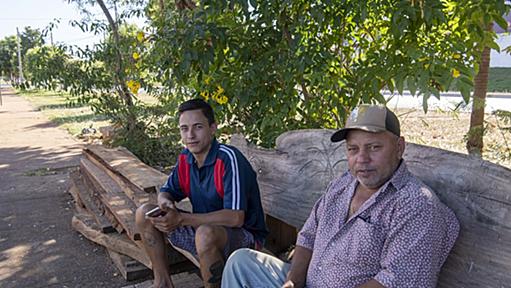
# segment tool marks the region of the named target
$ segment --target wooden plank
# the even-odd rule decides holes
[[[108,220],[111,224],[114,229],[119,233],[123,233],[125,230],[122,226],[117,220],[108,207],[106,207],[102,201],[99,190],[95,186],[97,186],[87,173],[81,173],[81,177],[85,186],[88,187],[92,201],[96,207],[98,207],[100,215],[104,215]],[[81,171],[84,168],[80,168]]]
[[[95,203],[91,196],[92,193],[84,183],[78,171],[73,171],[70,176],[72,185],[72,188],[80,199],[84,206],[90,213],[103,233],[109,233],[117,231],[109,220],[105,215],[105,210],[101,211]]]
[[[117,183],[128,197],[130,199],[134,202],[137,207],[145,203],[150,203],[157,204],[157,193],[147,193],[122,175],[116,171],[111,170],[110,168],[103,165],[108,165],[108,164],[90,151],[85,149],[83,155],[90,161],[104,172],[109,175],[109,177]]]
[[[465,155],[430,147],[407,143],[404,157],[411,172],[435,190],[439,198],[456,213],[461,225],[460,235],[440,275],[438,287],[505,287],[511,283],[511,218],[511,170],[495,164]],[[324,192],[329,182],[347,170],[347,162],[344,143],[331,143],[330,138],[333,130],[300,130],[284,133],[277,138],[275,150],[262,149],[248,144],[241,135],[232,136],[231,143],[235,146],[248,158],[258,175],[258,180],[261,190],[262,203],[266,213],[295,227],[300,228],[308,216],[314,203]]]
[[[110,178],[107,174],[87,159],[81,158],[80,163],[80,167],[83,175],[86,175],[90,179],[102,202],[108,209],[115,218],[119,224],[121,224],[130,239],[135,240],[135,216],[136,206],[124,193],[117,183]]]
[[[146,267],[151,268],[151,262],[145,252],[136,245],[124,234],[104,234],[93,224],[93,220],[84,215],[75,215],[72,219],[72,227],[83,235],[88,239],[106,248],[128,256],[138,261],[146,266]]]
[[[81,210],[86,209],[85,205],[84,204],[80,198],[80,196],[78,192],[78,189],[73,181],[71,181],[68,191],[68,192],[72,197],[75,205],[75,209],[80,212]]]
[[[125,280],[130,281],[141,279],[152,275],[152,270],[148,268],[144,265],[128,256],[121,254],[109,249],[107,249],[110,258],[121,274]]]
[[[126,180],[147,193],[154,193],[159,191],[159,187],[164,184],[168,176],[149,166],[144,163],[124,147],[109,148],[99,145],[90,145],[85,149],[85,153],[92,155],[99,161],[103,162],[106,167],[118,174]]]

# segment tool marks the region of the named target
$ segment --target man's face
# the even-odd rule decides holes
[[[196,158],[201,155],[205,157],[209,151],[211,144],[217,128],[215,123],[209,125],[208,121],[201,110],[190,110],[182,113],[179,119],[179,125],[181,138],[183,143]]]
[[[358,180],[363,187],[376,191],[388,180],[391,178],[395,170],[398,166],[402,155],[404,151],[404,138],[395,135],[389,132],[372,133],[360,130],[350,130],[347,136],[346,142],[348,163],[350,171]]]

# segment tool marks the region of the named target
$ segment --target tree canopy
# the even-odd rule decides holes
[[[93,102],[97,110],[112,117],[120,126],[125,125],[124,117],[132,117],[134,121],[128,135],[140,127],[146,132],[152,128],[149,138],[162,137],[162,127],[169,128],[177,104],[184,99],[200,96],[213,104],[225,132],[241,131],[259,145],[272,146],[277,135],[287,130],[303,128],[333,128],[342,126],[349,111],[359,103],[384,102],[383,89],[402,93],[405,88],[422,97],[425,110],[429,96],[438,97],[452,85],[459,89],[467,102],[483,47],[497,48],[495,33],[484,28],[494,22],[505,28],[508,23],[501,17],[508,9],[502,0],[332,0],[328,1],[282,0],[257,0],[99,1],[74,1],[87,12],[87,5],[103,4],[105,16],[109,10],[120,11],[107,17],[108,24],[89,18],[76,24],[85,30],[118,31],[107,36],[104,42],[89,49],[75,50],[69,57],[46,48],[32,54],[32,61],[37,64],[36,56],[61,59],[43,68],[61,70],[61,73],[34,73],[33,84],[51,88],[60,87]],[[135,97],[141,87],[161,100],[150,108],[140,104]],[[147,26],[140,28],[126,25],[126,18],[142,14],[147,17]],[[62,70],[62,61],[73,63],[73,69]],[[126,96],[134,97],[134,106],[127,105]],[[43,79],[44,74],[54,75],[50,82]],[[70,48],[62,49],[63,53],[71,53]]]

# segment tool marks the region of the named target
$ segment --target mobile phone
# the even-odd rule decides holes
[[[158,217],[163,216],[167,213],[166,212],[162,210],[158,207],[155,208],[145,213],[146,216],[151,217]]]

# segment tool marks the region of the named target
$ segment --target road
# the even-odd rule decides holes
[[[439,100],[432,95],[428,100],[428,105],[429,109],[434,109],[439,108],[443,110],[447,110],[454,109],[458,104],[463,102],[460,108],[462,112],[470,112],[472,107],[470,103],[469,105],[464,104],[462,96],[459,92],[442,92]],[[422,109],[422,96],[412,96],[408,91],[404,91],[404,95],[392,94],[388,92],[384,93],[385,98],[389,101],[388,106],[392,108],[413,108]],[[487,95],[485,111],[487,113],[491,113],[497,109],[511,111],[511,93],[488,93]]]
[[[104,249],[88,241],[71,228],[72,200],[67,192],[69,171],[77,166],[82,145],[44,117],[41,112],[34,110],[27,101],[2,87],[3,103],[0,108],[0,287],[6,288],[17,287],[119,287],[127,285],[126,281],[122,278],[111,263]]]

